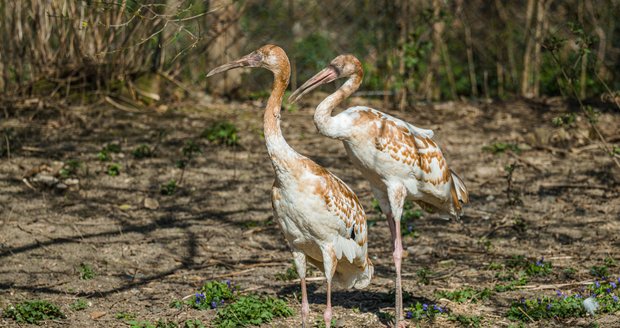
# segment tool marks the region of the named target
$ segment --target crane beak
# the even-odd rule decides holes
[[[261,57],[258,53],[254,52],[239,59],[225,64],[215,68],[208,72],[207,77],[230,70],[231,69],[242,67],[258,67],[261,62]]]
[[[289,103],[294,103],[298,101],[302,97],[306,94],[323,84],[329,83],[335,80],[339,77],[338,71],[333,67],[329,66],[318,73],[307,81],[294,92],[288,99]]]

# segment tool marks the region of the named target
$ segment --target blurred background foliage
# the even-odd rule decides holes
[[[0,43],[0,89],[5,100],[26,97],[43,97],[70,103],[87,103],[105,99],[120,106],[138,101],[146,105],[185,98],[194,92],[204,90],[212,94],[239,97],[261,96],[272,78],[266,73],[248,76],[236,71],[228,73],[225,79],[206,79],[205,74],[209,69],[267,43],[279,44],[288,52],[293,67],[291,81],[293,89],[326,65],[337,54],[354,53],[364,64],[365,78],[360,95],[383,97],[402,109],[419,100],[435,101],[465,98],[493,98],[557,96],[572,97],[567,84],[571,83],[580,98],[617,99],[620,86],[620,0],[528,0],[522,1],[450,0],[239,0],[155,0],[25,0],[0,2]]]

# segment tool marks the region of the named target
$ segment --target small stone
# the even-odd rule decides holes
[[[58,183],[58,179],[52,176],[39,173],[37,173],[32,179],[32,181],[36,183],[40,183],[44,184],[48,186],[52,186]]]
[[[62,190],[64,190],[68,188],[69,187],[65,184],[63,183],[59,183],[55,185],[56,188]]]
[[[79,184],[79,180],[75,178],[70,178],[68,179],[67,179],[63,182],[68,186],[77,185]]]
[[[120,210],[126,211],[132,209],[132,206],[129,204],[122,204],[118,206]]]
[[[159,208],[159,204],[157,200],[152,198],[146,197],[144,200],[144,207],[148,209],[155,210]]]
[[[96,320],[102,317],[108,313],[104,311],[94,311],[90,313],[90,317],[92,320]]]
[[[336,321],[334,326],[338,328],[341,327],[345,327],[345,322],[344,318],[338,318]]]
[[[439,265],[442,267],[452,267],[456,265],[456,261],[452,259],[447,260],[441,261],[440,260]]]

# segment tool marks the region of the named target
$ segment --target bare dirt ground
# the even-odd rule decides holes
[[[68,318],[44,323],[50,327],[123,327],[128,325],[114,316],[120,312],[133,312],[138,319],[154,321],[161,319],[180,322],[192,318],[208,323],[216,312],[169,308],[169,302],[191,295],[206,281],[232,279],[243,292],[264,293],[284,298],[295,311],[295,316],[275,321],[265,326],[286,327],[299,326],[298,282],[277,280],[275,276],[290,267],[291,256],[277,225],[273,223],[269,195],[274,176],[261,138],[263,102],[229,103],[214,101],[206,107],[188,103],[160,114],[154,111],[126,112],[105,106],[73,108],[60,112],[49,108],[10,112],[0,119],[5,153],[0,163],[0,307],[32,299],[44,299],[59,304]],[[471,201],[462,222],[445,221],[429,213],[415,222],[416,237],[405,237],[404,288],[414,299],[445,305],[454,313],[483,316],[482,326],[502,327],[514,324],[505,315],[510,303],[523,297],[553,295],[557,289],[574,290],[594,280],[589,269],[610,257],[620,263],[620,173],[582,119],[573,128],[557,129],[551,119],[567,111],[564,103],[552,99],[538,102],[450,103],[418,106],[410,112],[388,112],[424,128],[432,128],[452,167],[468,185]],[[282,128],[290,144],[342,178],[359,195],[370,219],[379,221],[369,231],[369,248],[377,276],[365,291],[336,291],[333,296],[334,311],[340,327],[384,327],[387,313],[393,313],[393,269],[388,225],[371,204],[369,185],[350,163],[340,142],[319,136],[312,122],[310,108],[284,112]],[[529,259],[543,258],[554,265],[552,275],[532,279],[516,290],[493,294],[487,301],[460,304],[436,297],[436,292],[469,286],[493,288],[498,282],[492,264],[503,263],[513,255],[524,255]],[[204,129],[219,120],[228,120],[238,126],[241,146],[234,148],[213,144],[199,137]],[[527,327],[586,326],[597,322],[601,327],[620,327],[618,313],[588,318],[526,322]],[[161,195],[160,186],[172,179],[179,179],[183,170],[175,166],[184,144],[193,139],[202,150],[183,172],[183,179],[175,195]],[[72,159],[82,163],[64,190],[34,179],[37,173],[58,177],[58,170]],[[612,111],[601,113],[599,126],[612,144],[620,144],[620,115]],[[325,289],[321,280],[309,285],[312,323],[321,320],[325,302]],[[96,158],[102,146],[118,142],[122,152],[111,154],[113,162],[120,164],[120,176],[107,176],[107,163]],[[514,143],[522,150],[495,154],[482,149],[497,142]],[[142,143],[156,149],[152,158],[135,159],[130,152]],[[442,315],[432,322],[409,323],[413,326],[457,327]],[[78,269],[83,262],[92,266],[96,274],[93,280],[81,280]],[[85,298],[91,305],[84,311],[71,310],[69,305],[79,298]],[[505,166],[515,164],[509,193]],[[416,273],[424,267],[430,271],[427,285]],[[12,319],[0,318],[0,327],[18,326]],[[561,273],[569,266],[577,271],[570,279]],[[610,275],[618,278],[620,268],[611,266]],[[353,99],[348,105],[369,103],[363,99]]]

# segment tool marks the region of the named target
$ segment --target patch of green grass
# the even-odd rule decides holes
[[[194,158],[196,154],[202,153],[202,149],[200,147],[196,142],[192,140],[187,140],[181,150],[183,158],[176,161],[176,166],[182,169],[186,168],[190,161]]]
[[[611,257],[606,257],[604,260],[605,265],[609,267],[613,267],[617,266],[617,263],[615,259]]]
[[[152,148],[145,144],[142,144],[138,146],[132,151],[132,154],[135,158],[140,159],[152,157],[154,152]]]
[[[479,290],[469,287],[464,287],[464,288],[451,291],[441,291],[436,293],[437,297],[445,298],[455,302],[460,303],[470,302],[475,303],[480,300],[485,300],[489,298],[492,293],[490,289],[486,288]]]
[[[481,149],[484,151],[490,152],[494,154],[501,154],[509,150],[516,153],[520,153],[521,151],[517,144],[511,143],[499,142],[495,142],[495,143],[488,145],[485,146]]]
[[[590,273],[594,276],[601,278],[609,276],[609,271],[607,266],[606,265],[603,265],[599,266],[592,266],[590,270]]]
[[[276,280],[285,281],[290,281],[299,278],[297,271],[293,263],[292,265],[288,267],[284,273],[276,273],[275,276]]]
[[[202,310],[216,308],[236,299],[237,296],[235,292],[235,288],[229,280],[224,282],[216,281],[210,281],[204,284],[195,296],[196,298],[188,300],[187,304],[191,307]]]
[[[120,320],[127,321],[135,320],[136,316],[134,313],[123,311],[119,312],[118,311],[115,315],[115,318]]]
[[[544,260],[544,257],[539,260],[533,261],[528,260],[524,256],[520,255],[513,255],[510,259],[506,260],[505,264],[507,268],[518,269],[523,269],[528,276],[546,276],[550,274],[553,270],[552,263]]]
[[[467,316],[469,315],[460,314],[454,315],[454,314],[448,316],[448,320],[451,321],[459,323],[462,327],[469,327],[476,328],[481,327],[482,321],[482,317],[480,316],[473,315]]]
[[[177,187],[176,180],[172,179],[166,183],[160,186],[160,193],[163,195],[168,195],[166,196],[173,195],[176,191]]]
[[[499,273],[495,276],[503,281],[506,281],[506,283],[502,283],[496,284],[494,288],[495,292],[503,292],[515,290],[517,286],[521,286],[526,285],[528,281],[528,277],[523,271],[519,271],[516,276],[512,271],[509,272]]]
[[[437,316],[443,314],[447,310],[435,304],[429,304],[418,302],[415,303],[410,305],[408,308],[404,309],[405,313],[405,318],[410,319],[417,322],[425,319],[432,321]]]
[[[500,263],[494,262],[492,262],[488,264],[486,268],[488,270],[502,270],[504,266]]]
[[[70,306],[71,309],[75,311],[80,311],[85,309],[88,308],[88,302],[85,300],[80,298],[80,299],[75,300]]]
[[[81,165],[80,161],[72,159],[73,160],[68,160],[59,171],[59,175],[63,178],[67,178],[77,173],[77,171]]]
[[[45,300],[33,300],[31,301],[25,301],[15,305],[10,305],[4,309],[3,317],[12,319],[19,323],[23,323],[38,324],[40,321],[49,320],[63,319],[67,317],[61,312],[59,307]]]
[[[576,119],[577,115],[574,113],[566,113],[559,116],[557,116],[552,119],[552,123],[557,127],[569,127],[574,126]]]
[[[96,275],[96,274],[93,268],[90,264],[85,263],[81,263],[78,268],[79,276],[81,280],[88,280],[93,279]]]
[[[183,324],[182,328],[204,328],[206,327],[200,320],[196,319],[187,319]]]
[[[259,297],[255,295],[249,296],[241,296],[233,303],[219,310],[216,317],[213,322],[217,328],[230,328],[251,325],[259,325],[270,322],[273,318],[280,317],[289,317],[294,313],[288,306],[285,301],[271,297]]]
[[[597,282],[589,287],[584,293],[576,293],[570,294],[558,290],[555,297],[544,296],[530,299],[522,299],[512,304],[506,315],[511,320],[526,322],[533,320],[537,320],[555,318],[562,318],[581,317],[585,316],[587,312],[584,305],[584,299],[588,296],[599,306],[593,310],[597,313],[614,313],[620,310],[620,301],[617,296],[620,280],[616,282],[606,281],[601,283]]]
[[[206,138],[208,141],[228,146],[234,146],[238,144],[238,139],[237,130],[236,126],[232,123],[223,121],[215,123],[211,126],[203,131],[201,137]]]
[[[562,270],[562,274],[568,279],[572,279],[575,277],[577,270],[571,267],[569,267]]]
[[[429,268],[425,267],[416,271],[416,275],[420,284],[427,285],[430,283],[430,279],[429,277],[432,273],[432,272]]]
[[[314,327],[317,328],[324,328],[326,327],[325,322],[323,319],[319,319],[314,322]],[[337,320],[334,318],[332,318],[330,322],[330,326],[332,327],[336,327]]]
[[[112,163],[108,165],[107,170],[107,174],[110,176],[116,176],[120,175],[121,169],[121,165],[117,163]]]
[[[111,159],[111,153],[119,153],[121,152],[121,148],[120,144],[111,143],[113,144],[108,144],[102,148],[100,152],[98,152],[97,157],[100,161],[110,161]]]

